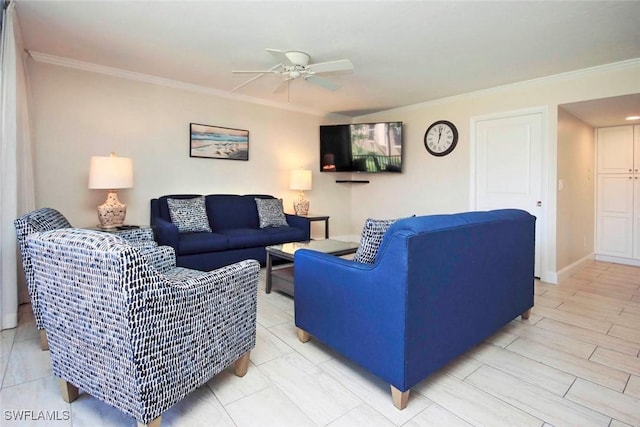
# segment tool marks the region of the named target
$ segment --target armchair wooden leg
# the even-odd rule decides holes
[[[300,342],[305,343],[309,341],[310,339],[310,334],[307,332],[299,328],[298,327],[297,332],[298,338]]]
[[[139,422],[137,424],[138,427],[160,427],[161,423],[161,415],[149,422],[148,424],[144,424]]]
[[[531,308],[530,308],[521,314],[521,318],[524,320],[529,319],[531,312]]]
[[[77,399],[79,392],[78,388],[70,383],[62,379],[58,378],[58,380],[63,400],[68,403],[70,403]]]
[[[243,377],[247,373],[250,359],[250,352],[247,352],[236,361],[234,367],[234,371],[235,375],[239,377]]]
[[[407,391],[402,392],[396,388],[392,385],[389,387],[391,388],[392,398],[394,406],[400,410],[405,409],[407,405],[410,393],[410,390],[405,390]]]
[[[40,329],[42,330],[39,330],[40,334],[40,337],[41,347],[43,351],[49,350],[48,338],[47,337],[46,332],[44,329]]]

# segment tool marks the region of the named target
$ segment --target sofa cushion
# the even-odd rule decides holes
[[[213,195],[207,195],[205,199],[206,207],[209,218],[209,222],[214,232],[225,230],[241,228],[259,228],[259,222],[256,205],[253,197],[238,195],[217,194]]]
[[[260,228],[275,227],[287,227],[288,225],[283,209],[282,199],[267,199],[255,198],[260,224]]]
[[[384,235],[391,225],[397,221],[397,219],[379,220],[368,218],[365,222],[361,235],[359,246],[352,261],[371,264],[375,262],[376,256]]]
[[[237,229],[220,231],[220,233],[227,237],[229,244],[229,249],[249,248],[269,245],[269,235],[262,229],[240,228]]]
[[[203,196],[189,199],[176,199],[168,198],[167,201],[171,220],[178,229],[179,233],[192,232],[211,232],[205,206],[205,200]]]
[[[195,232],[191,233],[181,233],[178,247],[177,254],[182,255],[203,253],[221,251],[229,249],[229,243],[227,237],[221,234],[208,232]]]
[[[268,236],[269,241],[268,245],[272,245],[290,242],[301,241],[307,240],[308,238],[304,230],[294,227],[272,227],[270,228],[266,228],[261,230]]]

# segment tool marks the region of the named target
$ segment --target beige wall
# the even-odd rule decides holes
[[[399,120],[404,122],[405,160],[403,174],[365,175],[370,184],[335,184],[336,175],[318,173],[318,125],[329,122],[326,118],[161,86],[40,63],[31,62],[29,67],[34,97],[37,205],[58,207],[79,227],[96,223],[94,208],[106,198],[102,191],[86,189],[89,156],[106,155],[111,151],[133,158],[136,176],[135,188],[118,193],[129,208],[128,223],[148,223],[148,199],[161,195],[180,192],[209,193],[270,193],[284,198],[289,207],[296,194],[287,189],[289,170],[301,166],[313,169],[314,189],[308,193],[312,212],[331,215],[332,235],[358,235],[366,217],[389,218],[407,215],[463,211],[469,209],[470,155],[470,121],[480,116],[530,108],[542,108],[548,111],[544,146],[545,240],[543,278],[554,282],[557,267],[564,263],[567,236],[560,233],[556,241],[557,209],[557,166],[567,154],[558,150],[558,104],[635,93],[640,89],[640,60],[512,85],[359,117],[353,121]],[[202,123],[250,130],[250,162],[188,158],[188,126],[190,122]],[[460,134],[458,146],[451,155],[440,159],[429,155],[423,145],[424,132],[431,123],[441,118],[455,122]],[[332,122],[349,122],[347,118],[334,118]],[[313,232],[321,234],[321,223]]]
[[[521,83],[359,117],[353,120],[363,122],[378,120],[403,120],[405,127],[405,171],[400,177],[373,176],[369,185],[352,186],[352,218],[354,227],[358,227],[367,216],[385,218],[409,214],[423,214],[439,212],[455,212],[469,209],[470,155],[470,122],[474,117],[540,107],[548,111],[543,155],[546,165],[543,175],[544,208],[546,225],[542,264],[542,279],[553,282],[557,281],[556,252],[556,179],[558,158],[557,147],[558,135],[557,112],[559,104],[634,93],[640,91],[640,60]],[[444,119],[451,121],[457,126],[460,135],[457,148],[448,156],[439,158],[429,155],[423,145],[424,132],[432,122]]]
[[[350,189],[336,185],[331,176],[321,176],[318,170],[319,159],[318,138],[319,125],[330,120],[319,116],[215,97],[210,95],[32,61],[29,66],[33,97],[33,114],[35,127],[36,203],[38,207],[51,206],[63,212],[74,226],[91,226],[97,223],[95,208],[106,199],[106,191],[87,189],[89,158],[94,155],[108,155],[111,151],[134,160],[135,187],[118,192],[120,200],[128,205],[127,224],[149,224],[149,199],[167,194],[186,193],[270,194],[284,198],[285,210],[290,210],[297,193],[288,189],[290,170],[301,166],[313,170],[313,189],[305,193],[311,204],[311,212],[330,215],[332,234],[346,232],[351,229]],[[189,158],[189,122],[250,130],[249,161]],[[313,223],[313,236],[323,236],[323,224]]]
[[[595,205],[594,197],[595,191],[595,177],[594,173],[595,157],[595,145],[594,128],[575,117],[560,107],[558,113],[558,172],[557,211],[556,262],[557,270],[560,271],[586,258],[594,255]]]

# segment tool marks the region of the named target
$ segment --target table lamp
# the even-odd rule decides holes
[[[119,201],[117,195],[116,189],[132,188],[133,184],[133,174],[132,161],[130,158],[118,157],[112,152],[110,156],[92,156],[90,161],[89,182],[88,189],[107,189],[108,193],[105,203],[97,207],[98,216],[100,224],[100,228],[107,230],[112,230],[123,225],[126,214],[126,205]]]
[[[303,191],[307,191],[312,189],[312,173],[310,170],[300,169],[291,171],[290,184],[290,189],[299,191],[299,199],[293,202],[294,210],[296,215],[307,215],[309,210],[309,202],[306,198],[305,200]]]

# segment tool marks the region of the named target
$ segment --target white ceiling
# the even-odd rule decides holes
[[[332,92],[301,80],[292,81],[289,93],[273,93],[279,82],[277,75],[267,75],[241,89],[238,94],[311,110],[355,116],[503,85],[640,57],[640,1],[521,1],[499,2],[475,1],[208,1],[40,1],[18,0],[16,7],[26,48],[32,51],[165,78],[228,92],[251,76],[231,74],[236,69],[268,69],[276,64],[265,48],[308,52],[312,63],[347,58],[356,66],[353,72],[322,75],[343,86],[338,91]]]
[[[633,115],[640,116],[640,93],[638,94],[626,95],[572,103],[563,104],[561,107],[590,125],[595,128],[628,124],[640,124],[640,120],[631,121],[626,121],[626,117]]]

